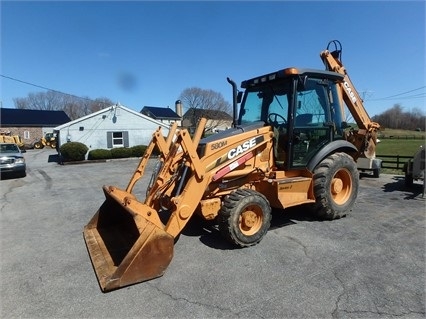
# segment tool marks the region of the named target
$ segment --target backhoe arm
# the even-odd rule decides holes
[[[362,100],[349,77],[347,72],[341,61],[341,49],[341,45],[339,41],[335,40],[329,43],[326,50],[321,52],[320,56],[327,70],[339,73],[344,76],[343,82],[339,83],[340,89],[340,95],[357,123],[359,130],[354,133],[354,137],[349,139],[357,147],[359,151],[364,153],[367,158],[373,158],[375,155],[375,147],[377,143],[377,133],[380,128],[379,124],[371,120],[363,104]],[[331,52],[328,50],[330,45],[332,42],[336,46],[336,50]],[[364,136],[364,138],[360,138],[360,136]]]

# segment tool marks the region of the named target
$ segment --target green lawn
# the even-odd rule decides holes
[[[418,131],[414,131],[395,129],[381,129],[381,130],[378,135],[383,138],[388,138],[393,136],[394,138],[401,137],[410,137],[418,139],[423,138],[424,140],[426,136],[425,132]]]
[[[388,155],[413,156],[420,146],[425,143],[425,140],[417,139],[391,139],[385,138],[387,139],[381,139],[376,148],[376,154],[381,155]]]

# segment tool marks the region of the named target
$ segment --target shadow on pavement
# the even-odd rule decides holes
[[[410,199],[415,199],[420,196],[421,197],[425,196],[424,195],[424,191],[423,186],[424,188],[423,182],[422,184],[414,183],[412,186],[408,187],[405,184],[405,177],[403,176],[394,176],[392,179],[395,181],[385,184],[384,184],[382,188],[384,192],[396,192],[394,191],[406,192],[406,196],[403,198],[407,200]]]
[[[228,250],[241,249],[227,242],[221,234],[215,221],[207,221],[203,219],[198,215],[194,215],[188,223],[182,232],[182,235],[192,237],[199,237],[199,240],[205,245],[213,249]],[[303,205],[298,207],[289,208],[285,210],[275,209],[272,210],[272,217],[271,224],[269,231],[279,228],[285,227],[296,224],[300,221],[317,221],[318,219],[313,218],[306,206]]]
[[[58,154],[51,154],[53,155],[49,155],[48,160],[49,163],[53,162],[60,163],[60,158]]]

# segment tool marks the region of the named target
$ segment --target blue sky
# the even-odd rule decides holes
[[[108,1],[55,1],[1,1],[1,107],[14,108],[13,98],[26,97],[31,93],[45,91],[40,88],[9,79],[4,76],[70,94],[92,98],[106,97],[139,112],[145,106],[173,106],[183,90],[192,86],[220,92],[227,101],[232,102],[231,87],[225,79],[229,76],[239,84],[246,79],[292,66],[323,69],[319,54],[326,46],[329,40],[338,39],[343,45],[342,60],[354,84],[365,101],[365,107],[371,116],[378,114],[398,103],[407,111],[416,108],[425,109],[426,92],[425,81],[425,1],[419,1],[293,1],[235,1],[189,2],[141,1],[120,2]]]

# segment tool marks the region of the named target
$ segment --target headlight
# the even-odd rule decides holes
[[[23,158],[16,158],[15,161],[15,163],[21,164],[25,163],[25,159]]]

